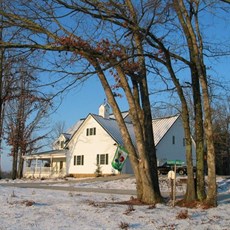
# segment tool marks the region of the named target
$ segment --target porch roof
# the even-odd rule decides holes
[[[67,150],[52,150],[50,151],[46,151],[33,154],[24,156],[22,157],[26,160],[39,159],[46,160],[44,159],[59,158],[66,158],[66,156]]]

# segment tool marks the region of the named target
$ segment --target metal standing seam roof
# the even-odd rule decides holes
[[[84,121],[86,119],[82,119],[80,120],[71,127],[67,132],[67,133],[71,135],[71,138],[78,129]]]
[[[166,134],[180,115],[176,115],[174,116],[161,118],[153,119],[152,123],[153,127],[154,138],[155,146],[157,146],[157,145],[160,141]],[[90,114],[104,129],[118,144],[123,146],[123,142],[121,134],[120,129],[115,119],[107,118],[105,118],[99,115],[91,114]],[[85,120],[86,119],[82,119],[76,123],[69,131],[70,135],[71,133],[71,138],[73,137],[75,133]],[[133,143],[135,144],[135,137],[133,127],[134,126],[130,123],[126,123],[126,125],[130,134]]]
[[[91,114],[94,119],[101,125],[118,144],[124,146],[121,134],[120,129],[115,119],[107,119],[100,116],[99,115]],[[135,138],[132,124],[128,123],[126,123],[126,126],[128,130],[131,137],[133,143],[135,143]]]
[[[121,113],[123,118],[124,118],[124,119],[128,117],[129,113],[129,111],[126,111]],[[114,114],[110,114],[109,117],[111,119],[115,119],[115,118]]]
[[[178,118],[181,115],[176,115],[174,116],[161,118],[155,119],[154,118],[152,122],[153,128],[154,138],[155,146],[159,143],[161,139],[165,136],[168,131],[172,126]]]
[[[178,118],[181,115],[177,115],[175,116],[167,117],[163,118],[153,119],[152,123],[153,127],[154,138],[155,146],[157,146],[157,145],[160,141],[166,134]],[[122,139],[120,130],[116,120],[112,119],[106,119],[98,115],[92,115],[97,122],[110,134],[113,139],[117,141],[118,144],[123,145],[123,141]],[[132,140],[135,145],[135,137],[133,127],[134,126],[130,123],[126,123],[126,125],[130,134]]]
[[[152,123],[154,136],[155,146],[157,146],[157,145],[166,134],[178,118],[181,115],[177,115],[175,116],[167,117],[163,118],[153,119]],[[91,115],[102,127],[119,145],[124,146],[121,134],[120,129],[115,119],[108,119],[101,117],[103,116],[92,114],[87,115]],[[66,154],[65,150],[51,150],[30,155],[30,157],[36,157],[44,155],[62,154]],[[70,133],[65,133],[68,138],[71,134],[71,138],[72,138],[82,124],[85,120],[86,119],[82,119],[76,123],[72,128],[67,131]],[[131,123],[126,123],[127,128],[130,134],[132,141],[135,144],[136,143],[135,138],[133,126]],[[29,156],[24,156],[27,157]]]

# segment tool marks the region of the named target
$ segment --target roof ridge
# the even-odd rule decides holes
[[[172,115],[161,117],[154,118],[151,120],[158,120],[163,119],[161,120],[175,117],[179,117],[180,116],[179,112],[178,114]]]

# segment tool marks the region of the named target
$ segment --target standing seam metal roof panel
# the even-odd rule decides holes
[[[154,119],[152,122],[153,126],[153,130],[154,136],[155,146],[159,143],[161,139],[165,136],[168,131],[172,126],[178,118],[181,115],[175,115],[177,116],[173,116],[164,118]]]
[[[155,146],[159,143],[161,139],[165,136],[168,131],[172,126],[178,118],[181,115],[177,115],[175,116],[167,117],[163,118],[153,119],[152,123],[153,127],[154,138]],[[106,131],[118,144],[123,146],[124,144],[121,135],[120,129],[115,119],[104,118],[100,115],[90,114]],[[135,138],[133,126],[131,123],[126,123],[127,128],[131,137],[132,141],[135,144],[136,143]],[[71,139],[74,135],[74,134],[82,124],[83,123],[85,119],[82,119],[76,123],[70,131],[70,132],[72,136]]]
[[[117,120],[111,119],[107,119],[100,116],[99,115],[91,114],[94,118],[109,134],[118,144],[123,146],[124,145],[121,134],[120,129],[116,121]],[[131,137],[133,143],[135,144],[135,138],[133,130],[133,128],[132,124],[128,123],[126,123],[126,126],[128,130]]]

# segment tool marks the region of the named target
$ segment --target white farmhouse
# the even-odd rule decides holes
[[[114,169],[111,164],[118,146],[123,146],[120,130],[114,117],[115,116],[109,114],[109,105],[106,103],[100,106],[98,115],[90,114],[84,119],[82,119],[75,124],[73,128],[66,133],[61,134],[57,140],[53,144],[53,150],[39,153],[23,157],[28,162],[24,170],[24,177],[63,177],[69,175],[79,177],[94,176],[99,173],[106,175],[118,174],[120,172]],[[180,115],[168,117],[153,120],[153,125],[154,137],[158,162],[159,165],[167,160],[180,160],[185,161],[185,149],[184,132]],[[124,112],[123,116],[130,134],[133,141],[135,141],[132,124],[129,119],[128,112]],[[133,172],[129,160],[127,160],[121,172],[128,174],[132,174]]]

